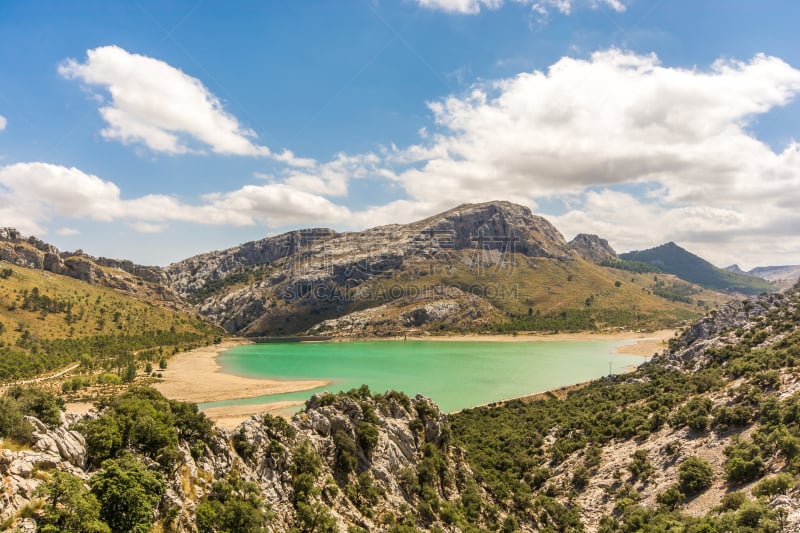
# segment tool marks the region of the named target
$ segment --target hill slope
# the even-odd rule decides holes
[[[30,376],[49,371],[79,360],[84,355],[94,362],[112,365],[121,364],[135,352],[150,349],[171,351],[210,342],[219,331],[195,315],[176,311],[162,301],[151,303],[132,297],[128,291],[116,290],[41,270],[21,267],[0,260],[0,381]]]
[[[774,289],[770,284],[761,279],[727,270],[721,269],[698,256],[671,242],[650,249],[641,251],[635,251],[619,254],[620,258],[627,261],[634,261],[648,263],[657,267],[664,272],[673,274],[685,280],[713,290],[737,292],[745,294],[756,294]]]
[[[628,326],[649,327],[668,325],[697,315],[702,306],[722,301],[722,296],[668,277],[636,276],[595,263],[614,256],[607,242],[593,236],[582,236],[569,244],[551,223],[531,213],[526,207],[504,202],[464,205],[413,224],[384,226],[355,233],[337,233],[326,228],[297,231],[190,258],[165,268],[173,290],[196,304],[200,312],[229,331],[252,335],[290,335],[304,332],[385,335],[419,331],[463,331],[570,330]],[[679,299],[663,297],[662,285],[678,285],[686,296]]]
[[[800,286],[789,292],[733,301],[693,324],[671,342],[668,350],[633,372],[592,382],[560,399],[554,397],[511,401],[443,416],[429,400],[397,393],[373,394],[365,387],[344,393],[314,395],[290,422],[267,415],[253,417],[232,433],[213,428],[192,406],[166,400],[150,388],[137,388],[105,402],[103,415],[58,428],[58,416],[23,395],[2,398],[6,405],[45,417],[50,428],[32,418],[34,450],[0,449],[5,505],[0,511],[6,525],[73,525],[74,530],[104,531],[105,523],[120,531],[152,526],[182,532],[203,530],[360,532],[365,531],[581,531],[622,532],[647,531],[797,531],[800,526],[800,494],[795,485],[800,466]],[[28,506],[35,494],[44,494],[45,504],[37,511]],[[124,433],[124,441],[107,438]],[[116,490],[124,482],[129,492]]]

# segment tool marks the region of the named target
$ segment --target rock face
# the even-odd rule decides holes
[[[589,261],[596,263],[601,263],[605,260],[612,259],[616,259],[617,255],[606,239],[601,238],[596,235],[582,234],[578,234],[573,240],[569,242],[568,246],[580,256]]]
[[[782,293],[771,293],[742,300],[730,301],[693,324],[684,331],[681,336],[672,342],[670,350],[663,353],[656,360],[684,367],[688,365],[699,368],[709,364],[705,352],[708,348],[736,342],[738,338],[745,334],[758,324],[758,319],[770,313],[792,316],[797,310],[794,301]]]
[[[197,304],[201,313],[230,331],[253,335],[280,335],[300,333],[324,324],[328,327],[352,313],[381,307],[384,317],[391,315],[390,319],[374,326],[382,331],[407,322],[423,329],[438,326],[444,321],[457,322],[473,316],[478,320],[497,312],[480,294],[477,298],[447,298],[450,311],[444,314],[431,311],[433,296],[447,286],[446,279],[456,277],[468,285],[478,272],[502,268],[516,257],[539,258],[562,262],[574,261],[574,255],[561,234],[546,220],[532,214],[528,208],[507,202],[492,202],[481,204],[467,204],[412,224],[383,226],[356,233],[338,233],[328,229],[302,230],[244,244],[227,250],[199,255],[166,267],[165,271],[174,290]],[[365,320],[364,314],[352,317],[351,322]]]
[[[321,504],[343,532],[355,525],[374,532],[386,529],[378,520],[390,515],[401,517],[420,505],[422,482],[427,492],[446,502],[458,501],[467,486],[476,487],[474,477],[461,452],[450,445],[446,419],[431,401],[421,396],[413,398],[395,392],[374,396],[364,389],[343,395],[317,394],[307,401],[304,412],[296,415],[291,422],[269,416],[251,418],[231,434],[218,428],[206,445],[205,452],[194,458],[185,442],[179,444],[180,464],[166,479],[166,491],[161,509],[176,509],[173,531],[196,532],[195,509],[214,481],[233,475],[256,484],[271,513],[270,526],[272,531],[286,531],[301,525],[296,508],[298,499],[306,497],[296,493],[297,478],[310,463],[317,463],[313,478],[315,489],[308,504]],[[14,452],[0,449],[0,472],[3,484],[0,493],[0,519],[11,517],[34,498],[36,489],[46,477],[36,472],[59,469],[88,480],[96,471],[85,470],[86,450],[82,437],[65,426],[49,431],[40,421],[30,418],[36,430],[34,449]],[[415,518],[417,527],[426,530],[436,527],[452,531],[435,515]],[[436,477],[429,479],[423,460],[436,457]]]
[[[24,417],[34,427],[33,438],[34,443],[30,449],[15,452],[0,448],[0,474],[2,481],[0,488],[0,522],[10,517],[34,498],[36,489],[42,482],[42,477],[36,475],[36,471],[43,471],[54,469],[65,471],[84,478],[88,477],[85,471],[87,453],[83,436],[64,425],[50,431],[43,423],[34,417]]]

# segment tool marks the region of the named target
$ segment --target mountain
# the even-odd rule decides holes
[[[800,279],[800,266],[794,265],[756,267],[747,272],[743,271],[738,265],[730,265],[724,269],[735,273],[748,275],[763,279],[770,282],[774,287],[784,289],[790,287]]]
[[[338,233],[329,229],[299,230],[186,259],[165,268],[171,289],[196,305],[200,313],[229,331],[252,336],[275,336],[304,334],[397,335],[407,332],[553,330],[663,326],[696,316],[703,306],[722,301],[724,296],[667,277],[639,276],[596,264],[615,255],[606,241],[595,236],[580,235],[569,244],[551,223],[522,206],[503,201],[478,204],[467,204],[411,224],[382,226],[359,232]],[[677,284],[685,296],[680,299],[662,297],[657,288]]]
[[[120,369],[138,357],[156,361],[170,352],[209,343],[222,331],[197,315],[193,308],[162,282],[163,274],[157,267],[138,267],[129,262],[95,259],[81,253],[62,253],[53,247],[33,238],[23,239],[14,229],[0,229],[0,381],[33,376],[75,364]]]
[[[789,265],[785,266],[775,266],[757,267],[749,271],[748,274],[773,282],[784,282],[793,283],[800,279],[800,265]]]
[[[685,280],[713,290],[736,292],[744,294],[757,294],[761,292],[773,290],[773,286],[761,279],[718,268],[709,262],[677,245],[673,241],[644,251],[634,251],[620,254],[619,258],[624,260],[648,263],[657,267],[664,272],[673,274]]]
[[[101,413],[66,419],[58,411],[55,396],[28,388],[1,397],[0,437],[14,431],[22,441],[0,446],[0,472],[3,482],[2,526],[27,531],[134,531],[150,529],[176,531],[322,531],[326,532],[485,531],[738,531],[769,532],[800,530],[800,494],[796,488],[800,445],[800,398],[797,377],[800,366],[800,285],[789,291],[733,300],[682,330],[660,354],[631,372],[576,386],[563,396],[550,393],[444,414],[428,399],[392,391],[376,394],[364,387],[346,392],[314,394],[290,421],[268,415],[254,416],[231,432],[213,427],[195,406],[167,400],[151,389],[139,386],[101,402]]]

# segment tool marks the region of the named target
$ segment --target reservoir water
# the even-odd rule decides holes
[[[251,398],[202,403],[201,408],[292,400],[305,400],[314,393],[326,390],[333,392],[344,391],[367,384],[374,393],[392,389],[402,391],[411,396],[420,393],[433,399],[443,411],[448,412],[590,380],[614,373],[620,373],[643,362],[643,357],[615,353],[618,347],[635,341],[548,341],[506,342],[438,341],[392,341],[254,344],[239,346],[225,352],[218,357],[222,372],[245,376],[278,379],[320,379],[332,381],[328,386],[319,389]]]

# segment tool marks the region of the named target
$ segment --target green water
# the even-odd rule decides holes
[[[355,342],[255,344],[236,347],[220,355],[218,360],[224,372],[242,376],[281,379],[319,379],[332,381],[329,386],[307,391],[201,404],[200,408],[291,400],[305,400],[315,392],[326,390],[333,392],[344,391],[367,384],[374,393],[392,389],[402,391],[413,397],[418,392],[430,397],[446,412],[546,390],[605,376],[610,372],[621,373],[631,366],[643,363],[641,357],[616,353],[616,348],[634,341],[460,342],[402,341],[364,341]]]

